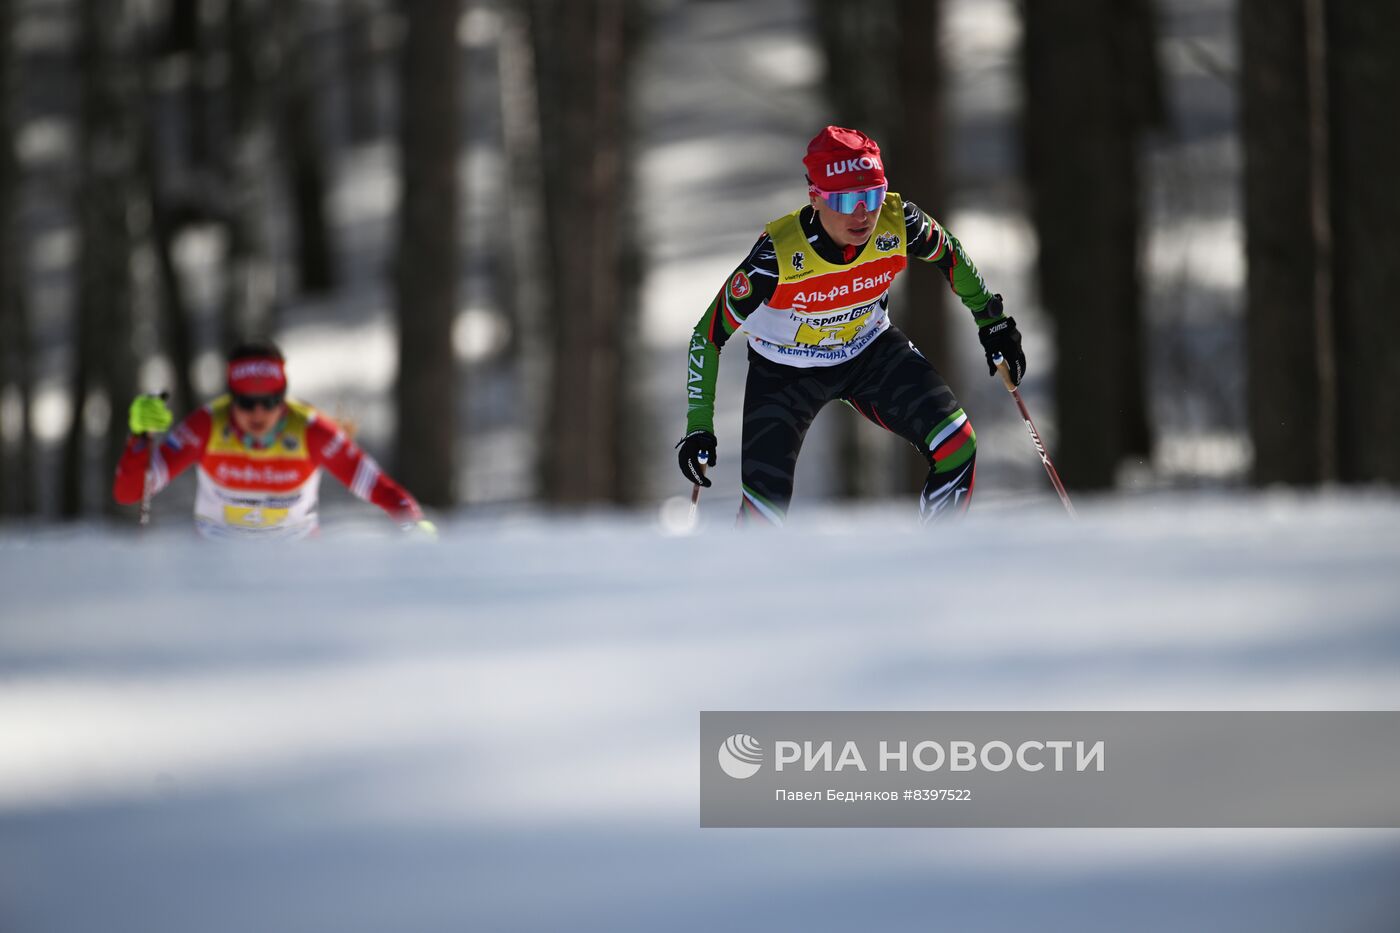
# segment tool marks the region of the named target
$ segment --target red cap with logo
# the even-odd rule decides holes
[[[285,392],[287,382],[283,361],[279,358],[267,356],[265,357],[246,357],[233,360],[228,365],[228,387],[234,395],[254,396],[280,395]]]
[[[827,126],[811,140],[803,161],[811,185],[823,191],[835,191],[870,188],[887,184],[886,178],[878,145],[863,132],[836,126]]]

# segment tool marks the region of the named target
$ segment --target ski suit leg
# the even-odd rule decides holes
[[[783,522],[792,496],[796,462],[806,433],[816,415],[826,403],[839,397],[840,375],[849,371],[845,362],[835,367],[806,369],[773,363],[750,350],[744,402],[741,470],[742,496],[737,523],[780,526]]]
[[[930,468],[920,499],[921,521],[927,522],[965,513],[971,500],[975,477],[975,431],[947,383],[899,329],[891,327],[858,359],[865,363],[846,401],[869,420],[911,442],[929,462]]]

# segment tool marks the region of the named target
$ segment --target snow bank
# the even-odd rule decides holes
[[[671,536],[650,519],[498,519],[449,523],[439,544],[391,538],[376,526],[331,525],[322,541],[294,547],[208,546],[171,527],[151,535],[48,531],[0,537],[0,737],[0,926],[16,930],[633,930],[917,928],[1083,930],[1393,930],[1400,835],[1391,832],[1175,831],[699,831],[697,743],[699,709],[1394,709],[1400,700],[1400,501],[1388,497],[1264,498],[1151,498],[1124,505],[1086,503],[1078,524],[1047,507],[988,507],[958,529],[922,534],[904,510],[806,511],[786,534],[734,534],[717,503],[697,536]]]

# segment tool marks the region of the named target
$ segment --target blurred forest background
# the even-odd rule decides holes
[[[287,351],[292,393],[356,424],[364,445],[429,506],[639,506],[687,492],[670,450],[684,423],[684,348],[691,326],[766,221],[803,203],[802,147],[824,123],[861,126],[882,143],[893,184],[956,233],[1027,334],[1027,397],[1069,487],[1089,491],[1253,484],[1400,484],[1400,316],[1392,307],[1400,289],[1400,5],[1384,0],[782,0],[752,5],[728,0],[0,0],[0,514],[32,521],[123,514],[106,493],[133,394],[168,389],[178,417],[222,390],[222,352],[240,336],[270,334]],[[951,380],[979,427],[983,495],[1043,495],[1044,478],[1005,394],[985,374],[972,325],[931,270],[912,269],[894,300],[894,316]],[[818,421],[799,474],[799,495],[840,499],[913,497],[923,465],[901,444],[835,409]],[[719,420],[721,489],[736,489],[743,350],[723,359]]]

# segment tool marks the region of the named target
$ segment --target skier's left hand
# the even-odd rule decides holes
[[[1021,336],[1013,318],[1006,316],[997,316],[996,320],[980,328],[978,332],[979,340],[984,348],[990,376],[996,376],[996,366],[993,362],[993,357],[999,353],[1007,364],[1013,384],[1018,386],[1026,371],[1026,361],[1021,346]],[[998,315],[1001,308],[1001,295],[996,295],[993,300]],[[988,309],[992,309],[992,303],[988,303]]]
[[[160,395],[139,395],[132,402],[129,409],[129,429],[132,435],[146,435],[152,433],[167,431],[173,422],[173,416],[166,403],[164,392]]]

